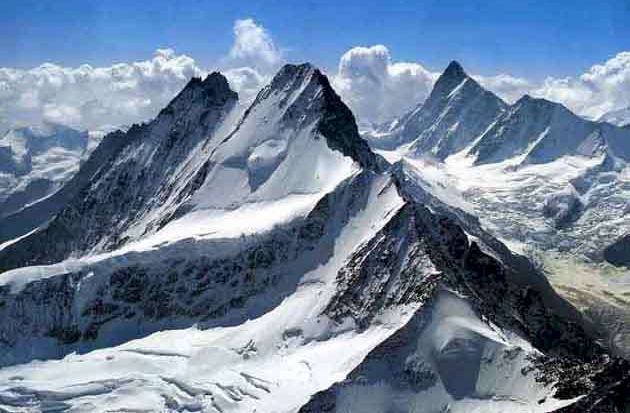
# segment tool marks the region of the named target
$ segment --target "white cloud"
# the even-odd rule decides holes
[[[0,128],[40,123],[44,121],[60,122],[74,127],[92,129],[100,129],[138,122],[151,118],[183,87],[190,77],[201,75],[202,71],[191,57],[176,54],[172,49],[159,49],[151,59],[137,62],[116,64],[108,67],[93,67],[85,64],[74,69],[47,63],[33,69],[27,70],[0,68]]]
[[[392,62],[388,49],[383,44],[370,47],[355,47],[345,53],[340,60],[337,73],[333,78],[333,83],[338,92],[355,113],[359,120],[366,122],[383,122],[411,108],[425,99],[438,75],[430,72],[418,63]]]
[[[229,59],[233,65],[238,65],[252,68],[261,71],[266,71],[274,68],[282,61],[282,54],[279,49],[275,46],[273,39],[266,29],[250,18],[245,19],[236,20],[233,26],[233,31],[235,39],[232,47],[229,53]]]
[[[604,63],[594,65],[585,73],[577,77],[555,78],[550,77],[545,80],[542,85],[533,91],[532,95],[544,97],[550,100],[562,102],[571,109],[585,116],[598,117],[607,112],[630,106],[630,52],[621,52]]]
[[[239,94],[239,98],[241,101],[248,102],[253,98],[269,79],[269,75],[264,75],[250,67],[239,67],[230,69],[222,71],[228,80],[232,89],[236,90]]]
[[[392,62],[391,55],[385,46],[377,45],[370,47],[355,47],[346,52],[340,59],[338,71],[334,78],[334,84],[340,94],[362,122],[366,123],[387,121],[404,113],[426,98],[440,73],[427,70],[419,63]],[[624,108],[630,106],[630,52],[622,52],[602,64],[594,65],[585,73],[576,77],[556,78],[550,77],[541,82],[536,82],[506,74],[501,74],[490,76],[471,74],[480,84],[511,104],[525,94],[544,98],[561,103],[580,115],[596,118],[609,111]]]
[[[147,60],[102,67],[82,66],[71,68],[48,63],[29,70],[0,68],[0,132],[7,127],[39,123],[43,121],[55,121],[79,128],[104,129],[151,119],[179,91],[192,76],[200,76],[206,73],[191,57],[177,53],[171,49],[158,49],[153,57]],[[354,47],[341,56],[336,72],[330,77],[333,85],[361,122],[367,123],[387,121],[408,111],[426,98],[440,73],[427,70],[420,62],[394,62],[388,49],[382,45],[367,47]],[[602,64],[595,65],[582,75],[563,78],[548,78],[541,83],[505,74],[490,76],[472,75],[484,86],[509,102],[513,102],[526,93],[560,102],[581,115],[597,117],[606,112],[630,106],[630,52],[622,52]],[[226,57],[219,60],[216,66],[224,73],[244,102],[250,101],[263,85],[267,83],[285,59],[268,30],[251,19],[235,20],[233,27],[234,42]]]
[[[473,78],[479,82],[483,87],[493,92],[507,102],[513,103],[525,94],[530,92],[533,86],[528,80],[516,77],[506,74],[497,74],[499,75],[489,76],[473,75]]]
[[[116,64],[106,67],[94,67],[87,65],[71,68],[48,63],[29,70],[0,68],[0,133],[10,127],[38,124],[45,121],[57,122],[82,129],[108,129],[148,120],[155,116],[184,86],[192,76],[204,76],[207,71],[199,66],[194,59],[170,49],[158,49],[152,58],[142,61]],[[217,65],[226,76],[232,86],[241,96],[242,101],[249,101],[269,79],[282,61],[282,54],[276,47],[269,33],[250,18],[234,22],[234,43],[227,57]]]
[[[232,88],[238,92],[241,102],[246,104],[252,100],[263,86],[268,83],[284,60],[282,52],[277,48],[271,35],[263,26],[258,24],[250,18],[235,21],[233,26],[234,42],[228,55],[221,64],[222,71],[228,79]]]

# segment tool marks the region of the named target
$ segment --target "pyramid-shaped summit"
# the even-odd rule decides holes
[[[470,79],[460,64],[456,61],[451,61],[447,67],[437,80],[433,89],[427,101],[440,97],[444,97],[447,96],[465,80]]]
[[[460,64],[456,61],[452,61],[436,82],[432,91],[424,103],[402,118],[399,127],[393,131],[389,140],[397,146],[407,144],[410,152],[417,155],[426,154],[442,159],[465,148],[486,129],[507,106],[500,98],[483,88],[472,78],[468,76]]]
[[[463,80],[467,75],[462,66],[458,61],[454,60],[449,63],[449,64],[442,74],[442,77],[453,78],[459,78]]]

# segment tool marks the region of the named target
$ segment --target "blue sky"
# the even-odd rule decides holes
[[[440,70],[452,59],[460,60],[468,70],[483,74],[502,72],[539,79],[547,75],[560,76],[582,73],[593,64],[604,61],[622,50],[630,50],[630,0],[574,1],[412,1],[394,0],[377,2],[363,1],[177,1],[155,0],[148,2],[114,1],[29,1],[3,0],[0,4],[0,66],[26,68],[49,62],[70,66],[86,63],[100,65],[147,58],[157,47],[169,47],[193,57],[202,65],[210,67],[229,51],[233,39],[232,28],[235,19],[252,17],[269,31],[290,61],[308,60],[324,67],[334,68],[343,52],[356,45],[386,44],[396,60],[419,61],[432,70]]]

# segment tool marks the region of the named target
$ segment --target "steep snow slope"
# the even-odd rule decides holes
[[[27,268],[4,274],[2,335],[5,339],[3,363],[8,366],[0,370],[0,399],[5,408],[70,408],[85,412],[114,408],[125,409],[225,411],[295,411],[313,394],[344,378],[370,352],[409,320],[434,311],[432,302],[442,303],[432,328],[438,341],[439,381],[425,383],[435,395],[427,399],[442,407],[467,390],[470,383],[459,384],[461,374],[447,367],[467,362],[473,370],[480,367],[486,400],[475,401],[482,409],[500,408],[517,399],[547,398],[544,404],[531,403],[534,412],[573,402],[553,399],[555,377],[548,382],[538,381],[534,361],[545,359],[528,341],[572,364],[600,352],[575,314],[553,294],[542,278],[505,249],[499,251],[470,240],[452,219],[435,214],[400,194],[399,180],[365,171],[352,176],[319,202],[307,217],[254,235],[229,239],[185,240],[154,251],[138,251],[119,257],[105,256],[79,260],[60,274],[25,282],[20,278],[43,269]],[[470,330],[488,337],[488,355],[475,359],[476,344],[468,351]],[[56,358],[75,351],[61,360],[13,365],[34,358]],[[405,352],[389,347],[388,356],[405,358]],[[418,358],[417,369],[409,373],[421,379],[424,371]],[[480,246],[508,263],[504,264],[481,251]],[[489,354],[495,354],[494,366],[487,368]],[[409,340],[427,340],[413,332]],[[179,329],[145,336],[155,330]]]
[[[203,80],[194,78],[152,122],[144,125],[135,125],[126,132],[115,132],[105,137],[103,144],[96,150],[70,183],[47,203],[35,206],[8,220],[12,228],[29,223],[28,231],[52,218],[43,228],[3,250],[0,259],[4,263],[1,267],[14,266],[21,262],[56,262],[73,253],[84,253],[90,250],[111,247],[124,242],[123,232],[135,223],[140,233],[160,224],[150,217],[143,221],[154,209],[165,208],[163,219],[168,220],[173,208],[177,207],[178,199],[186,196],[185,190],[205,161],[209,153],[230,131],[231,112],[236,111],[237,95],[230,90],[225,77],[215,72]]]
[[[549,390],[544,384],[531,379],[533,372],[528,372],[531,361],[527,358],[538,356],[537,352],[517,336],[508,335],[496,326],[481,319],[464,298],[449,290],[441,289],[433,301],[420,311],[397,333],[382,343],[351,373],[349,378],[318,395],[300,411],[305,412],[379,412],[402,411],[425,412],[518,412],[551,411],[569,404],[573,401],[548,398]]]
[[[45,123],[40,126],[15,129],[8,131],[0,140],[0,217],[5,216],[41,199],[55,192],[76,173],[79,167],[81,160],[86,158],[98,142],[100,137],[99,133],[80,132],[65,126],[49,123]]]

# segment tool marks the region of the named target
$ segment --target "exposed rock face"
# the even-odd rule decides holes
[[[337,190],[321,199],[305,218],[263,234],[231,240],[218,240],[196,243],[188,241],[136,257],[131,256],[122,261],[114,257],[80,269],[29,283],[16,294],[9,285],[0,286],[0,332],[2,352],[0,364],[16,364],[36,358],[56,358],[73,351],[86,351],[105,346],[110,346],[166,328],[180,328],[199,323],[205,327],[237,324],[272,308],[295,289],[300,275],[321,264],[321,260],[331,256],[335,232],[366,204],[365,189],[374,178],[371,173],[366,172],[340,186]],[[58,342],[55,347],[41,346],[49,337]],[[194,248],[195,254],[177,254],[178,249]]]
[[[582,202],[574,188],[571,185],[567,190],[552,194],[546,198],[543,208],[543,214],[547,217],[552,219],[556,228],[561,229],[566,227],[578,219],[584,207]]]
[[[630,235],[625,235],[614,242],[604,249],[603,254],[605,260],[610,263],[617,266],[623,266],[630,267]]]

